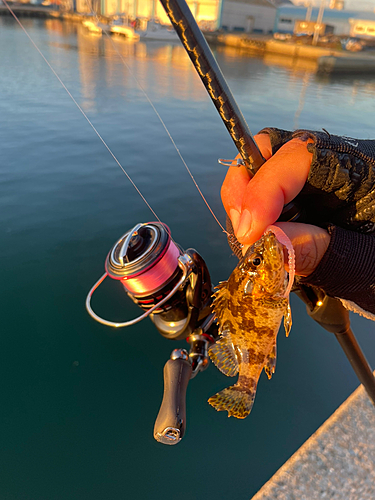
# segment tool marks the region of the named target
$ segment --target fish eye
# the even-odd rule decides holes
[[[252,258],[252,265],[255,265],[253,266],[258,267],[262,262],[261,256],[257,255]]]

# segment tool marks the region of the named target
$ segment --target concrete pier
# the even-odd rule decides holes
[[[280,54],[295,57],[300,57],[316,59],[322,56],[336,56],[340,55],[341,51],[328,48],[284,41],[275,40],[271,35],[244,34],[226,33],[205,33],[205,37],[209,43],[230,46],[260,53],[265,53]]]
[[[281,468],[261,489],[251,500],[321,500],[325,499],[338,500],[375,500],[375,409],[361,385]]]
[[[270,35],[253,35],[222,33],[205,33],[205,37],[210,44],[226,45],[261,55],[273,55],[286,56],[295,59],[302,59],[316,61],[317,65],[317,72],[326,74],[341,73],[375,73],[375,52],[365,52],[353,53],[343,50],[332,49],[328,47],[307,45],[300,43],[296,43],[289,41],[281,41],[273,39]]]

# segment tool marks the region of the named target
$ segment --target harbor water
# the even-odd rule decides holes
[[[243,422],[214,411],[206,399],[232,382],[212,366],[189,383],[187,399],[187,433],[177,446],[164,446],[153,440],[153,427],[163,393],[162,369],[174,348],[187,347],[186,341],[172,342],[161,337],[148,319],[125,330],[114,330],[94,322],[85,310],[86,293],[103,273],[106,255],[118,238],[137,223],[156,219],[21,28],[8,16],[0,18],[0,208],[1,324],[0,497],[4,500],[178,500],[249,499],[355,389],[359,383],[335,338],[308,318],[304,305],[292,296],[293,326],[288,340],[280,330],[276,373],[270,381],[262,374],[253,410]],[[235,157],[235,148],[181,44],[137,43],[90,34],[80,25],[56,20],[22,19],[28,33],[160,219],[170,226],[174,239],[184,248],[194,247],[205,258],[213,283],[226,279],[236,264],[221,230],[203,202],[149,101],[161,116],[216,215],[224,223],[225,216],[220,199],[220,187],[226,172],[216,159]],[[354,137],[374,138],[375,78],[368,76],[318,78],[310,62],[276,58],[252,58],[233,49],[217,48],[215,54],[232,91],[253,133],[267,126],[318,129]],[[116,283],[103,283],[92,303],[103,316],[117,321],[135,317],[140,312]],[[371,364],[375,366],[375,324],[353,314],[352,327]]]

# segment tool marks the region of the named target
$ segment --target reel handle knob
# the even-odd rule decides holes
[[[154,427],[154,438],[159,442],[170,445],[176,444],[183,438],[186,428],[186,391],[192,372],[192,368],[188,354],[184,349],[176,349],[165,365],[163,373],[164,377],[164,391],[162,403]]]

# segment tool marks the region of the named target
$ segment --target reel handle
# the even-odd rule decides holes
[[[170,445],[176,444],[183,438],[186,428],[186,391],[192,372],[192,366],[189,360],[188,353],[182,349],[176,349],[172,354],[172,358],[166,362],[163,373],[164,377],[164,391],[162,403],[154,427],[154,438],[159,442]]]

